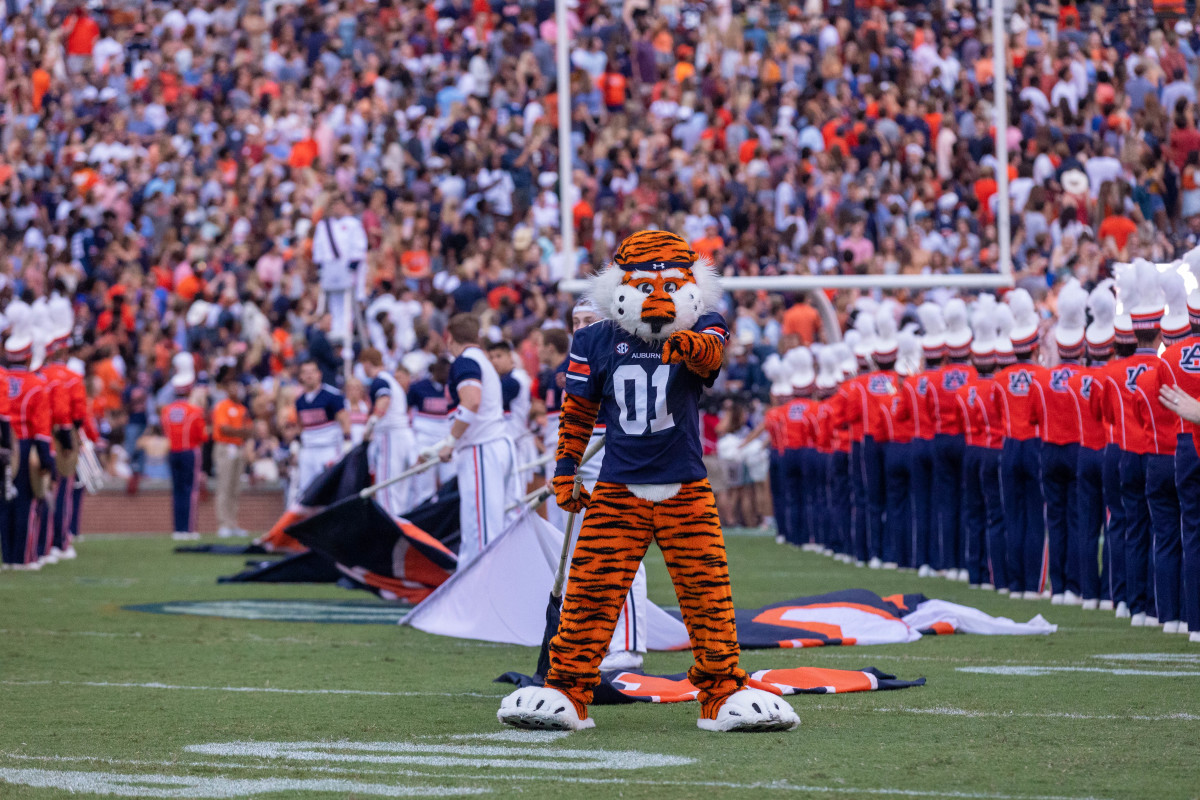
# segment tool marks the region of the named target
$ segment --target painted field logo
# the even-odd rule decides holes
[[[219,601],[173,602],[124,606],[125,610],[164,614],[227,618],[232,619],[294,622],[395,625],[410,611],[411,606],[365,602],[322,600],[217,600]]]

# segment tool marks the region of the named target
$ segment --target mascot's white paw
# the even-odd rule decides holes
[[[580,730],[595,727],[592,718],[580,719],[570,699],[557,689],[546,687],[526,687],[517,690],[503,699],[497,717],[499,722],[519,728],[535,730],[562,730],[569,731]]]
[[[697,723],[702,730],[721,732],[767,732],[792,730],[799,726],[800,719],[793,709],[783,698],[763,690],[752,688],[744,688],[729,696],[718,710],[716,718],[711,720],[700,718]]]

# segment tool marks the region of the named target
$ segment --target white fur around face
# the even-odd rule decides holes
[[[672,295],[676,310],[676,319],[655,333],[650,326],[641,320],[641,311],[645,296],[639,290],[622,282],[626,273],[617,264],[610,265],[591,280],[588,293],[597,308],[631,334],[645,341],[656,342],[664,340],[674,332],[691,329],[702,315],[717,308],[721,295],[721,290],[716,272],[706,259],[693,265],[692,272],[695,282],[682,284]],[[660,273],[634,272],[633,277],[650,277]],[[673,273],[684,274],[679,270],[667,270],[660,275],[671,278]]]

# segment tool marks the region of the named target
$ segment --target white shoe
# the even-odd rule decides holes
[[[580,730],[594,727],[594,721],[590,718],[580,719],[573,704],[565,694],[555,688],[534,686],[519,689],[504,698],[497,714],[498,721],[513,727],[536,730]]]
[[[1131,614],[1129,607],[1125,601],[1120,601],[1115,610],[1115,617],[1119,619],[1130,618]]]
[[[1157,627],[1159,624],[1157,617],[1151,616],[1143,612],[1139,612],[1131,617],[1131,627]]]
[[[867,566],[867,562],[865,562],[860,560],[856,560],[853,562],[855,567],[862,568]]]
[[[59,563],[59,558],[52,548],[50,553],[40,558],[38,561],[44,565],[53,565]]]
[[[786,541],[785,537],[781,534],[776,534],[775,539],[775,544],[784,544]]]
[[[1200,631],[1196,632],[1191,632],[1189,635],[1189,643],[1200,643]]]
[[[996,587],[991,583],[986,582],[981,584],[980,584],[979,588],[986,591],[995,591]]]
[[[1110,599],[1104,599],[1099,601],[1099,610],[1106,610],[1110,611],[1114,610],[1114,602]]]
[[[621,650],[623,651],[611,651],[607,653],[599,666],[599,671],[604,672],[618,670],[641,670],[643,666],[643,654],[636,651]]]
[[[966,568],[959,569],[957,577],[954,579],[960,582],[965,583],[969,583],[970,579],[969,572]]]
[[[1026,591],[1022,594],[1022,598],[1026,600],[1039,600],[1043,599],[1042,594],[1036,591]]]
[[[232,529],[225,526],[221,526],[217,532],[217,538],[230,538],[235,535]]]
[[[59,548],[55,546],[51,546],[50,555],[54,557],[58,561],[63,560],[63,551]]]
[[[719,732],[767,732],[792,730],[799,726],[800,720],[792,707],[782,698],[763,690],[747,687],[736,692],[726,699],[719,708],[715,719],[698,719],[697,724],[701,730]]]
[[[1051,604],[1056,606],[1060,606],[1065,604],[1065,598],[1064,594],[1060,593],[1058,594],[1053,594],[1051,600]]]
[[[1100,601],[1096,599],[1081,600],[1081,606],[1083,610],[1096,610],[1100,608]]]
[[[65,550],[61,551],[60,558],[62,560],[73,560],[77,557],[77,553],[72,545],[68,545]]]
[[[1064,594],[1063,604],[1070,606],[1080,606],[1082,603],[1082,598],[1078,595],[1068,589]]]
[[[927,564],[923,564],[917,568],[917,578],[928,578],[933,576],[933,568]]]
[[[173,532],[171,538],[176,541],[185,541],[189,539],[189,534],[186,532],[177,531]]]
[[[39,571],[42,567],[42,563],[34,561],[30,563],[15,565],[14,564],[13,569],[19,571]]]
[[[997,592],[1002,595],[1010,595],[1010,589],[1005,586],[997,588]]]
[[[883,566],[883,562],[878,557],[874,557],[869,560],[868,565],[869,569],[879,569]]]
[[[1188,633],[1185,623],[1177,620],[1175,621],[1169,621],[1163,624],[1163,632],[1167,634],[1184,634]]]
[[[882,562],[882,569],[889,570],[897,570],[899,565],[895,562]]]
[[[823,547],[820,551],[821,554],[827,557],[831,557],[835,555],[833,550],[827,547]]]

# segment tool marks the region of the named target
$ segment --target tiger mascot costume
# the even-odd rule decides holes
[[[721,367],[728,330],[722,317],[713,311],[721,295],[715,271],[678,236],[663,231],[643,231],[626,238],[610,265],[592,280],[588,293],[606,318],[576,332],[569,356],[565,398],[561,413],[553,487],[558,504],[568,512],[587,509],[572,560],[559,630],[550,645],[551,666],[543,687],[524,687],[504,698],[497,718],[504,724],[533,729],[576,730],[594,727],[587,710],[600,679],[599,667],[634,575],[652,540],[664,554],[696,660],[687,674],[701,701],[700,729],[715,731],[773,731],[794,729],[800,722],[792,707],[738,667],[739,651],[725,549],[714,498],[702,461],[698,402],[703,389],[712,385]],[[607,422],[606,453],[595,491],[572,498],[575,475],[598,415]]]

